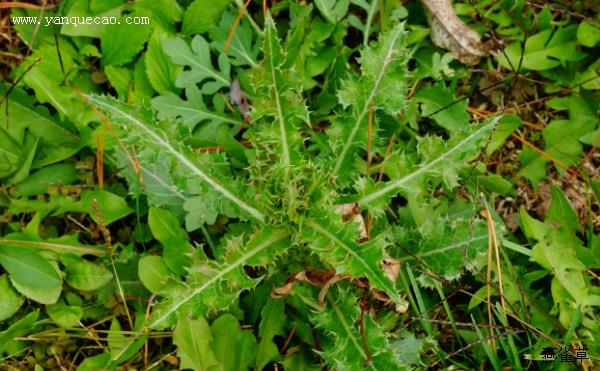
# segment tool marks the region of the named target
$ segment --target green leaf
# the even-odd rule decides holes
[[[393,256],[401,263],[410,262],[410,264],[422,264],[425,271],[432,271],[448,280],[457,280],[464,269],[476,272],[477,264],[477,258],[487,253],[488,241],[488,233],[485,223],[481,221],[475,221],[450,215],[439,217],[429,216],[423,225],[419,226],[419,230],[407,231],[403,228],[394,229],[394,242],[397,247],[397,255]],[[436,212],[419,205],[430,216]],[[423,275],[422,283],[428,282],[427,276]]]
[[[229,0],[194,0],[188,7],[184,13],[182,29],[182,34],[189,36],[199,33],[203,33],[208,31],[212,28],[216,26],[217,21],[222,13],[232,1]]]
[[[214,339],[212,345],[216,361],[218,365],[218,370],[225,371],[241,371],[248,370],[253,363],[256,356],[257,348],[257,342],[251,331],[242,330],[236,318],[230,314],[223,314],[211,324],[211,329]]]
[[[5,330],[0,333],[0,355],[4,355],[6,349],[15,338],[26,335],[33,327],[39,315],[39,310],[34,310],[29,313],[13,323]]]
[[[108,284],[113,278],[113,274],[107,269],[97,264],[83,260],[68,265],[65,271],[66,275],[66,280],[69,285],[79,290],[86,291],[94,291]]]
[[[191,262],[190,253],[194,250],[189,243],[187,233],[180,227],[179,222],[173,214],[166,210],[154,207],[149,210],[148,223],[155,238],[163,244],[163,256],[165,264],[175,273],[179,275],[185,275]]]
[[[230,65],[225,54],[219,55],[218,61],[220,72],[214,69],[211,59],[209,46],[206,40],[200,35],[196,35],[192,40],[191,47],[181,38],[163,40],[163,50],[175,64],[189,67],[189,69],[178,75],[176,81],[176,86],[182,88],[197,84],[201,84],[201,92],[204,94],[213,94],[223,87],[229,87],[230,83]]]
[[[126,335],[117,319],[113,318],[107,337],[108,346],[110,351],[111,360],[118,364],[126,361],[135,356],[144,344],[147,338],[145,335],[141,336],[138,333],[131,336]],[[140,316],[136,320],[135,328],[132,330],[141,330],[140,326],[143,322],[144,318]]]
[[[274,260],[276,256],[280,255],[288,244],[288,232],[266,229],[255,234],[246,244],[239,238],[229,240],[226,255],[221,263],[205,259],[193,264],[190,268],[187,282],[183,285],[174,285],[163,291],[166,300],[156,305],[151,318],[150,328],[163,328],[168,325],[176,312],[184,313],[191,310],[199,315],[203,315],[209,309],[215,310],[224,308],[232,304],[237,298],[241,291],[254,287],[259,281],[246,276],[243,266],[263,266]]]
[[[284,336],[284,324],[286,323],[285,304],[284,300],[278,299],[268,299],[261,311],[261,321],[259,327],[259,333],[260,341],[256,353],[256,365],[255,369],[262,369],[270,362],[280,358],[279,349],[272,339],[277,335]]]
[[[46,305],[46,311],[51,320],[61,327],[77,327],[80,325],[80,321],[83,316],[83,309],[78,306],[73,306],[65,304],[61,299],[56,304]]]
[[[578,232],[582,232],[583,230],[579,222],[577,215],[569,202],[559,187],[554,186],[556,185],[551,185],[551,202],[546,214],[544,223],[548,225],[564,227],[571,232],[577,231]]]
[[[465,131],[458,132],[447,141],[437,137],[423,137],[419,139],[418,149],[424,160],[418,164],[412,164],[408,158],[404,159],[405,163],[398,165],[399,175],[386,183],[369,186],[359,190],[358,204],[364,207],[376,207],[385,203],[393,196],[400,192],[417,194],[424,189],[424,182],[428,181],[430,177],[435,176],[441,177],[447,185],[451,187],[457,184],[459,171],[468,165],[464,163],[478,154],[485,141],[500,118],[496,117]]]
[[[364,329],[371,360],[367,367],[367,357],[359,329],[359,310],[357,299],[353,293],[336,287],[331,289],[327,296],[326,308],[318,312],[316,311],[311,315],[312,319],[330,341],[323,344],[324,348],[321,354],[329,367],[341,370],[397,370],[401,369],[398,364],[394,354],[391,350],[383,330],[371,317],[367,311],[365,314]]]
[[[205,164],[201,165],[195,160],[196,156],[187,147],[183,146],[175,140],[171,141],[162,129],[154,125],[148,123],[148,116],[141,115],[124,105],[108,98],[96,96],[88,96],[90,103],[98,107],[113,119],[112,124],[127,129],[130,135],[134,136],[137,143],[144,137],[145,148],[143,153],[139,153],[140,158],[149,157],[155,158],[158,156],[169,159],[171,163],[178,164],[174,167],[180,172],[185,172],[179,176],[193,178],[193,184],[202,183],[202,185],[193,187],[196,193],[209,192],[216,197],[227,202],[229,207],[239,210],[245,215],[262,222],[265,218],[265,214],[257,208],[236,194],[231,185],[221,180],[215,175],[210,174],[208,170],[204,169]],[[245,196],[240,187],[237,191]],[[180,193],[184,190],[178,189]]]
[[[61,276],[49,262],[41,255],[31,249],[23,247],[10,247],[0,246],[0,262],[5,270],[9,273],[12,280],[23,286],[31,288],[50,289],[61,287],[62,283]]]
[[[238,66],[248,65],[252,67],[258,66],[257,57],[260,49],[257,45],[259,40],[254,40],[253,30],[247,20],[242,19],[239,23],[237,28],[231,39],[227,53],[230,58],[233,65]],[[229,12],[225,12],[221,18],[218,27],[211,28],[209,32],[215,49],[220,51],[224,49],[226,43],[229,35],[229,30],[231,30],[235,21],[236,17]]]
[[[167,280],[171,273],[163,260],[160,256],[145,256],[140,259],[138,263],[138,274],[142,283],[150,292],[157,293],[163,290],[167,285]]]
[[[60,163],[45,167],[31,174],[24,180],[14,185],[11,191],[13,193],[17,196],[24,197],[39,195],[47,193],[50,186],[61,185],[67,185],[76,181],[78,177],[78,172],[73,164],[65,163]]]
[[[580,44],[587,47],[593,47],[600,42],[600,22],[593,22],[589,20],[585,19],[578,25],[577,31],[577,38]]]
[[[176,76],[178,76],[181,68],[172,63],[167,55],[163,51],[163,45],[166,43],[167,35],[156,30],[150,38],[144,60],[146,71],[146,75],[150,83],[154,90],[161,94],[165,94],[168,92],[177,92],[177,89],[174,83]]]
[[[25,298],[12,288],[9,282],[7,273],[0,276],[0,296],[3,300],[0,300],[0,321],[4,321],[14,315],[21,307],[25,300]]]
[[[317,8],[323,16],[327,20],[332,23],[336,23],[345,17],[348,11],[349,4],[349,0],[342,0],[338,1],[334,0],[316,0],[315,4]]]
[[[178,321],[173,334],[173,342],[177,347],[177,354],[181,361],[181,368],[202,371],[207,370],[212,367],[218,366],[215,356],[211,348],[212,336],[210,327],[203,316],[193,320],[186,314],[182,314],[178,317]]]
[[[570,25],[572,26],[562,27],[555,31],[551,29],[547,29],[528,38],[525,44],[525,50],[523,51],[520,42],[515,42],[506,47],[503,53],[498,54],[497,58],[500,64],[504,67],[517,69],[520,64],[523,69],[534,70],[546,70],[561,65],[568,61],[578,61],[586,56],[577,50],[576,35],[577,29],[577,25]]]
[[[117,92],[119,97],[127,98],[130,90],[132,77],[131,70],[125,67],[116,67],[111,65],[107,65],[104,70],[110,83],[114,88]]]
[[[385,34],[381,35],[377,43],[362,50],[360,59],[361,71],[360,77],[355,76],[346,80],[342,81],[342,86],[338,93],[339,100],[344,108],[351,107],[351,116],[339,123],[336,122],[330,131],[330,140],[335,156],[335,161],[332,175],[347,178],[347,174],[352,167],[352,161],[358,147],[363,146],[366,141],[366,127],[371,104],[374,111],[380,110],[392,115],[396,115],[404,108],[407,89],[407,54],[404,46],[406,33],[402,23]]]
[[[567,234],[559,230],[552,230],[541,240],[533,247],[530,259],[552,272],[556,280],[565,288],[577,305],[581,304],[585,306],[589,299],[588,293],[584,277],[584,273],[587,269],[585,265],[577,259],[575,251],[575,244],[574,239]]]
[[[253,84],[256,91],[256,96],[252,102],[256,113],[252,116],[255,121],[265,117],[272,118],[271,125],[261,132],[264,141],[278,143],[281,164],[282,164],[287,172],[290,166],[296,163],[299,158],[299,147],[303,144],[298,134],[300,121],[309,122],[308,112],[300,95],[296,89],[300,86],[292,70],[283,68],[286,58],[277,34],[277,30],[271,17],[267,16],[264,33],[263,48],[264,57],[259,66],[253,70]]]
[[[129,24],[123,21],[121,25],[106,27],[101,36],[100,41],[102,56],[102,62],[105,66],[109,65],[118,66],[122,65],[131,61],[137,53],[141,51],[144,45],[150,36],[151,30],[150,25],[141,25]],[[134,17],[139,16],[135,13],[131,13],[127,16]]]
[[[415,94],[414,99],[421,104],[422,116],[428,116],[435,113],[432,117],[438,125],[446,129],[450,132],[454,132],[460,130],[465,130],[468,126],[470,117],[467,111],[467,107],[468,101],[464,99],[454,104],[456,98],[453,93],[442,81],[428,87],[421,89]]]
[[[356,242],[359,236],[358,227],[352,223],[343,223],[339,214],[335,213],[326,214],[321,211],[322,216],[318,219],[306,220],[303,228],[304,237],[307,241],[311,241],[310,249],[318,254],[325,261],[336,269],[337,274],[348,274],[355,278],[364,277],[368,279],[371,286],[386,293],[397,305],[402,306],[406,303],[400,296],[394,282],[387,277],[381,267],[384,259],[384,241],[380,239],[369,241],[360,245]]]
[[[189,86],[186,90],[187,101],[183,100],[173,93],[169,93],[152,99],[152,106],[157,112],[157,116],[159,120],[170,120],[180,118],[181,122],[192,130],[202,121],[209,121],[212,123],[220,123],[222,122],[237,125],[240,121],[227,116],[221,112],[213,112],[207,108],[203,100],[200,90],[195,86]]]
[[[97,189],[93,190],[84,191],[81,195],[80,205],[83,211],[87,212],[96,223],[100,222],[100,217],[107,226],[115,221],[123,218],[133,212],[125,200],[121,197],[107,191]]]

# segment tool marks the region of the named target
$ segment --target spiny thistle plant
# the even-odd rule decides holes
[[[317,354],[331,367],[341,370],[393,370],[405,365],[397,349],[403,337],[394,325],[408,306],[407,293],[411,284],[432,285],[430,277],[455,280],[467,269],[478,269],[478,261],[487,248],[487,231],[469,203],[441,197],[435,203],[422,196],[454,192],[474,167],[469,161],[475,159],[492,132],[496,119],[455,128],[443,137],[429,134],[393,141],[388,132],[407,111],[409,88],[413,81],[407,65],[410,52],[403,23],[396,25],[368,46],[362,47],[358,58],[348,49],[333,62],[326,86],[316,97],[323,100],[320,111],[311,112],[304,96],[314,85],[307,76],[298,72],[292,32],[282,44],[274,21],[267,15],[260,54],[250,53],[252,38],[234,38],[228,50],[213,61],[207,41],[198,34],[189,42],[179,38],[164,40],[163,49],[175,64],[183,67],[175,84],[184,90],[187,101],[170,92],[151,100],[152,110],[105,96],[87,95],[87,102],[105,115],[120,140],[111,150],[134,194],[144,194],[150,206],[148,222],[153,235],[162,245],[162,255],[150,254],[140,260],[140,279],[158,298],[142,328],[158,330],[175,327],[174,340],[184,368],[209,369],[222,354],[213,352],[208,344],[222,341],[215,329],[229,329],[237,364],[242,370],[251,364],[258,370],[279,356],[274,337],[284,336],[283,321],[293,324],[297,356],[286,357],[289,365]],[[251,106],[248,122],[243,122],[241,113],[224,98],[234,78],[239,80]],[[194,146],[210,136],[224,144],[218,151],[193,151]],[[258,339],[238,327],[238,322],[255,323],[260,320]],[[191,244],[188,232],[199,230],[204,236],[204,244]]]

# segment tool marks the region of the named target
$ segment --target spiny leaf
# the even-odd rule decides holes
[[[361,191],[357,201],[363,207],[375,207],[387,204],[388,200],[399,192],[418,193],[425,189],[425,183],[429,177],[436,176],[441,177],[448,186],[456,186],[459,171],[466,166],[465,162],[473,157],[480,151],[485,139],[488,137],[500,117],[488,120],[485,124],[478,125],[473,129],[457,133],[450,140],[445,142],[440,138],[429,136],[419,140],[418,150],[424,160],[419,164],[412,164],[408,158],[404,159],[405,163],[399,166],[402,174],[397,178],[384,183],[366,187]]]
[[[240,196],[230,188],[231,180],[227,183],[219,179],[218,174],[212,174],[206,168],[206,164],[200,165],[198,161],[194,161],[194,154],[189,149],[166,135],[161,128],[149,122],[149,118],[144,116],[125,105],[113,99],[106,97],[89,95],[87,97],[90,103],[104,112],[112,119],[111,124],[121,126],[135,143],[144,143],[144,147],[137,156],[151,157],[164,156],[169,158],[178,176],[192,179],[185,185],[198,193],[210,192],[228,201],[230,207],[240,210],[245,215],[262,222],[265,218],[265,214]],[[200,186],[194,185],[190,182],[201,180]],[[182,191],[190,191],[185,187],[177,187]],[[237,190],[242,193],[243,188]],[[205,189],[201,190],[203,185]]]
[[[157,305],[153,312],[150,327],[155,328],[163,328],[169,325],[174,314],[178,312],[190,310],[202,316],[208,310],[217,311],[225,308],[234,303],[241,291],[254,287],[259,281],[248,277],[244,270],[244,266],[263,266],[272,262],[275,257],[283,253],[285,248],[288,244],[288,232],[281,230],[274,230],[268,228],[255,233],[247,243],[242,243],[241,238],[229,240],[227,248],[227,254],[221,263],[207,259],[203,259],[190,267],[188,281],[177,286],[170,287],[164,291],[165,300]]]
[[[306,241],[310,241],[309,248],[314,251],[325,261],[335,267],[338,274],[348,274],[355,278],[364,277],[368,279],[371,286],[384,292],[398,305],[404,305],[404,301],[399,295],[394,283],[385,274],[380,265],[384,259],[384,241],[380,239],[360,244],[356,242],[359,236],[359,232],[357,226],[351,223],[343,223],[339,215],[334,213],[327,213],[323,211],[319,218],[305,221],[303,227],[303,236]]]
[[[293,70],[283,68],[286,58],[277,34],[277,30],[272,18],[268,15],[265,26],[263,45],[264,58],[258,67],[253,70],[253,80],[256,91],[256,96],[253,101],[254,112],[252,117],[255,121],[263,117],[273,117],[272,127],[262,131],[266,141],[278,141],[281,163],[286,169],[298,159],[299,147],[302,143],[299,133],[299,120],[309,122],[308,113],[304,103],[297,89],[299,85]]]
[[[342,82],[342,87],[338,94],[340,102],[344,108],[351,107],[351,114],[338,131],[342,134],[330,138],[336,157],[333,174],[345,178],[344,173],[348,173],[351,168],[351,161],[357,147],[367,141],[357,140],[359,132],[366,132],[366,125],[371,104],[374,111],[380,110],[393,115],[397,114],[404,108],[407,88],[406,78],[407,74],[406,68],[407,54],[404,46],[406,33],[402,23],[386,34],[381,36],[379,42],[374,45],[363,50],[360,57],[361,71],[361,76],[350,78]]]
[[[366,342],[371,360],[367,363],[367,356],[364,344],[360,334],[359,307],[356,296],[346,290],[336,287],[327,294],[326,310],[314,313],[312,317],[318,327],[325,331],[333,341],[323,344],[324,349],[320,354],[333,369],[354,371],[365,370],[381,371],[400,369],[395,356],[391,350],[387,339],[382,328],[373,320],[369,314],[365,312],[364,321]]]

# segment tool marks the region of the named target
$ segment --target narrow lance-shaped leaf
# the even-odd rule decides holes
[[[192,159],[194,155],[189,148],[183,146],[167,136],[159,126],[150,124],[148,118],[143,118],[129,107],[115,100],[106,97],[89,95],[88,99],[91,104],[99,108],[112,119],[111,124],[121,126],[127,134],[124,139],[134,139],[138,144],[143,143],[142,152],[138,153],[138,157],[146,156],[156,158],[160,156],[168,156],[174,165],[174,170],[178,171],[191,182],[199,180],[207,186],[207,193],[221,197],[229,202],[228,207],[242,211],[243,216],[247,215],[256,220],[262,222],[265,218],[265,214],[233,191],[230,185],[219,179],[216,174],[210,174],[209,170]],[[244,190],[238,190],[240,194]]]
[[[296,89],[301,85],[292,69],[283,69],[286,57],[280,43],[275,25],[272,19],[269,15],[266,20],[263,44],[264,59],[260,62],[260,66],[253,71],[253,82],[257,91],[253,101],[253,119],[257,120],[265,116],[273,118],[272,127],[268,127],[260,132],[266,142],[275,142],[278,146],[282,164],[286,169],[298,159],[299,148],[302,142],[299,132],[299,124],[301,120],[308,122],[308,113],[300,94]]]
[[[351,107],[352,111],[350,116],[339,128],[332,130],[330,136],[336,157],[333,174],[342,176],[342,170],[351,169],[350,162],[357,146],[362,143],[366,143],[361,132],[366,132],[366,125],[370,108],[373,104],[373,110],[381,110],[392,115],[398,114],[404,108],[407,85],[406,81],[407,73],[406,66],[407,54],[404,48],[405,31],[402,23],[383,36],[376,44],[363,50],[360,57],[361,71],[360,77],[352,77],[342,82],[342,87],[338,94],[340,102],[345,108]]]
[[[283,253],[288,241],[288,232],[279,230],[266,229],[256,233],[246,244],[242,244],[241,238],[229,240],[226,255],[223,262],[219,263],[212,260],[205,259],[192,265],[189,269],[188,281],[184,284],[168,288],[162,294],[166,299],[155,307],[151,319],[150,328],[163,328],[169,325],[175,313],[182,311],[192,311],[196,314],[202,315],[208,310],[216,310],[223,309],[235,302],[241,291],[254,287],[259,281],[248,277],[244,270],[244,266],[263,266],[273,261],[275,257]]]

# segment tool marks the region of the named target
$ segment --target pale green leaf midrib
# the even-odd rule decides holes
[[[308,227],[313,229],[329,239],[349,254],[353,256],[362,266],[364,271],[369,274],[367,278],[378,283],[381,288],[392,286],[391,283],[387,283],[382,281],[377,273],[373,271],[366,261],[355,251],[348,247],[344,242],[340,240],[334,235],[325,229],[315,222],[311,221],[305,223]],[[397,301],[397,294],[394,292],[387,292],[388,295],[393,298]]]
[[[390,47],[387,51],[381,68],[376,78],[372,89],[359,114],[357,119],[352,128],[349,136],[343,145],[342,150],[333,170],[333,175],[336,175],[340,169],[351,146],[364,118],[369,110],[369,107],[377,92],[387,69],[387,68],[391,62],[392,55],[395,49],[395,42],[402,32],[402,29],[398,28],[390,43]]]
[[[287,233],[275,232],[272,236],[256,246],[255,248],[242,255],[239,259],[225,267],[215,275],[199,287],[195,289],[186,297],[171,307],[149,326],[153,327],[167,319],[170,315],[174,313],[182,306],[196,296],[200,294],[223,277],[230,272],[246,263],[251,258],[263,250],[274,244],[275,244],[287,237]]]
[[[389,182],[389,184],[382,188],[362,197],[361,199],[357,201],[361,206],[380,197],[396,189],[398,189],[413,179],[435,167],[439,163],[449,158],[451,158],[454,153],[461,150],[471,141],[478,138],[481,133],[484,132],[495,125],[499,119],[498,117],[469,135],[439,157],[400,179]]]
[[[277,112],[277,119],[279,124],[279,128],[282,151],[283,165],[285,166],[286,172],[289,168],[290,160],[289,146],[286,133],[285,122],[281,105],[275,72],[274,58],[273,53],[273,44],[275,44],[276,40],[269,40],[275,37],[270,29],[266,37],[267,41],[266,43],[269,47],[267,54],[269,61],[273,86],[272,88],[274,93]]]
[[[210,177],[194,164],[184,155],[171,146],[168,142],[135,117],[111,105],[96,99],[92,96],[88,96],[88,99],[92,101],[97,105],[126,119],[150,135],[160,146],[164,148],[178,159],[181,164],[182,164],[207,183],[218,192],[254,217],[261,222],[265,220],[265,215],[257,209],[251,206],[228,190],[222,185]]]

